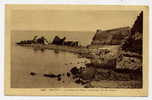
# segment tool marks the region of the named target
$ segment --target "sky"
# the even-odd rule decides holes
[[[60,31],[94,31],[97,29],[105,30],[115,28],[130,26],[130,28],[133,24],[140,11],[105,11],[95,10],[97,11],[90,10],[92,11],[86,10],[52,10],[44,9],[40,10],[34,9],[32,10],[28,9],[24,9],[22,10],[15,10],[11,12],[11,29],[14,30],[44,30],[51,31],[55,30]]]

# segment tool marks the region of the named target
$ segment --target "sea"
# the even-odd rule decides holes
[[[85,64],[90,62],[90,59],[85,58],[81,58],[77,55],[72,53],[66,52],[61,51],[57,52],[53,50],[46,50],[40,51],[42,50],[36,50],[31,47],[25,47],[16,45],[16,41],[17,42],[24,40],[29,40],[33,39],[34,35],[39,37],[43,36],[51,43],[53,39],[55,36],[59,36],[61,38],[66,37],[67,42],[68,41],[77,41],[83,46],[89,45],[91,43],[92,39],[95,34],[95,32],[89,32],[85,31],[81,32],[77,31],[23,31],[17,30],[11,32],[11,88],[79,88],[83,87],[82,85],[78,84],[76,84],[74,79],[73,78],[71,74],[69,78],[66,73],[69,72],[71,68],[76,67],[86,67]],[[60,82],[57,78],[53,78],[45,77],[44,74],[62,74]],[[36,74],[34,75],[29,74],[31,73],[31,72]]]

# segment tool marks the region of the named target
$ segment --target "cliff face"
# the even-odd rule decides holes
[[[134,23],[133,27],[131,29],[131,34],[122,42],[121,47],[122,51],[121,49],[120,54],[118,58],[117,57],[116,68],[123,69],[139,70],[142,71],[142,48],[143,32],[143,12],[141,12]]]
[[[119,28],[108,30],[103,31],[101,30],[97,30],[95,36],[94,35],[93,40],[91,44],[94,45],[120,45],[122,41],[125,37],[129,35],[130,31],[130,28],[128,27],[121,27],[123,28]]]
[[[140,15],[139,15],[134,23],[133,27],[131,29],[131,33],[127,39],[126,39],[122,45],[122,50],[133,52],[137,53],[142,54],[142,44],[143,30],[143,12],[141,12]]]
[[[116,58],[116,63],[115,68],[118,69],[122,69],[137,70],[142,71],[142,49],[143,31],[143,12],[141,12],[137,17],[132,27],[133,28],[126,27],[120,28],[109,30],[101,31],[103,30],[97,30],[95,35],[91,44],[94,45],[120,45],[120,48],[118,54]],[[109,58],[111,58],[110,56]]]

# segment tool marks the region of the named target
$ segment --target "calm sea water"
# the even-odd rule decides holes
[[[76,55],[72,53],[64,52],[55,53],[55,51],[51,50],[44,50],[43,52],[39,50],[35,51],[33,48],[23,47],[15,45],[15,42],[22,40],[26,40],[31,39],[36,35],[41,36],[45,36],[50,42],[56,34],[61,37],[67,37],[68,40],[75,40],[79,41],[82,45],[86,45],[90,43],[94,34],[94,32],[58,32],[36,31],[15,31],[13,32],[12,33],[12,39],[11,62],[11,87],[14,88],[61,88],[65,87],[69,88],[82,87],[84,87],[80,85],[75,83],[72,77],[67,77],[66,73],[70,71],[71,68],[76,66],[81,67],[79,66],[85,67],[85,63],[89,63],[91,61],[88,59],[84,58],[80,58]],[[43,74],[50,74],[63,74],[65,75],[61,77],[61,81],[59,81],[55,78],[48,78],[43,76]],[[31,76],[29,72],[35,72],[36,74],[35,76]]]

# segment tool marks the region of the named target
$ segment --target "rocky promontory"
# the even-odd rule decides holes
[[[129,35],[130,33],[130,28],[128,27],[120,27],[122,28],[117,28],[108,30],[104,30],[98,29],[97,28],[95,36],[93,38],[91,45],[120,45],[123,39]]]

